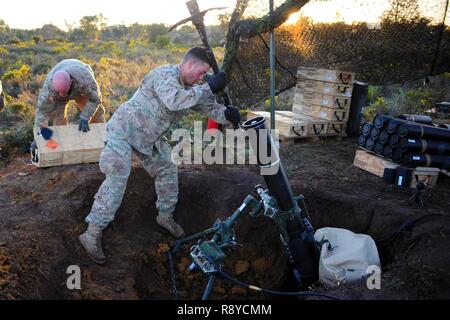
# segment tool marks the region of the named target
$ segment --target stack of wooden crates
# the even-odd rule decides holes
[[[104,147],[104,143],[106,138],[106,123],[89,123],[90,131],[86,133],[78,131],[78,125],[55,126],[49,127],[53,132],[52,139],[55,145],[52,149],[48,144],[49,142],[40,135],[38,128],[34,128],[34,137],[37,147],[36,155],[32,157],[32,164],[39,167],[49,167],[76,164],[98,162],[102,151]]]
[[[345,134],[348,119],[352,93],[353,88],[354,74],[350,72],[322,69],[300,67],[297,73],[297,82],[294,99],[293,112],[300,114],[316,117],[327,121],[328,127],[327,134],[333,135],[336,134]]]
[[[355,76],[354,73],[344,71],[315,68],[299,67],[297,73],[297,81],[296,85],[292,111],[276,111],[275,120],[275,126],[279,133],[281,139],[284,140],[322,136],[345,136],[346,127],[348,119],[354,80]],[[253,111],[248,113],[248,119],[260,116],[265,116],[269,124],[270,122],[270,112]]]

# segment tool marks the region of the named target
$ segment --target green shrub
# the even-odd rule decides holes
[[[367,103],[370,104],[374,102],[375,102],[376,98],[379,96],[380,88],[376,86],[369,86],[368,89],[367,99]]]
[[[170,37],[167,35],[158,35],[156,38],[155,42],[158,48],[160,48],[160,49],[168,47],[170,43]]]
[[[26,79],[30,74],[31,67],[29,65],[25,64],[23,64],[19,69],[15,69],[8,71],[3,75],[2,79],[4,80],[13,79],[17,79],[18,81]]]
[[[384,98],[382,97],[377,97],[374,103],[371,104],[365,108],[364,107],[363,116],[366,121],[372,121],[374,117],[378,114],[385,114],[389,113],[388,105]]]
[[[421,88],[417,89],[412,89],[407,91],[405,96],[405,100],[402,108],[400,108],[401,113],[419,114],[424,112],[424,111],[433,107],[434,103],[433,95],[431,91],[425,88]]]
[[[33,132],[31,126],[21,126],[20,128],[16,128],[12,130],[8,130],[3,136],[3,140],[1,144],[1,152],[0,161],[4,161],[20,153],[25,153],[29,151],[30,145],[34,138]]]

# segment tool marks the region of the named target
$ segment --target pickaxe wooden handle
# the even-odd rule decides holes
[[[206,30],[204,22],[204,16],[207,11],[221,9],[226,9],[222,7],[220,8],[213,8],[202,11],[199,10],[198,4],[196,0],[188,0],[186,4],[191,15],[191,17],[182,20],[168,29],[170,31],[179,26],[187,22],[191,21],[194,25],[200,36],[203,45],[207,51],[211,62],[211,67],[213,70],[214,74],[218,74],[219,70],[218,64],[211,47],[210,46],[207,37]],[[229,107],[230,104],[230,99],[226,90],[223,90],[223,96],[224,104]]]

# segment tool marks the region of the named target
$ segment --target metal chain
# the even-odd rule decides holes
[[[176,280],[176,272],[174,267],[173,262],[172,252],[170,250],[167,255],[169,263],[169,268],[171,273],[172,289],[174,294],[175,300],[179,300],[179,297],[177,289]]]

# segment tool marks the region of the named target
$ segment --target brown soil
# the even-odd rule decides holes
[[[142,168],[134,166],[122,205],[114,221],[104,233],[103,242],[108,261],[106,265],[99,266],[91,262],[77,241],[77,237],[86,227],[83,219],[89,212],[95,194],[104,177],[96,164],[39,169],[29,166],[24,160],[17,159],[0,170],[0,299],[173,299],[173,293],[170,274],[165,252],[173,240],[165,231],[156,224],[155,193],[153,181]],[[436,188],[426,195],[424,210],[408,204],[409,191],[389,190],[379,178],[352,166],[356,141],[349,140],[299,144],[283,147],[282,158],[294,192],[305,196],[312,222],[315,228],[329,226],[349,229],[355,232],[369,234],[375,239],[383,238],[405,221],[429,213],[440,213],[448,216],[425,218],[398,236],[394,241],[379,249],[383,269],[381,290],[369,290],[363,285],[347,285],[333,289],[315,285],[314,290],[354,299],[450,299],[450,221],[449,217],[450,196],[450,178],[440,176]],[[259,176],[257,168],[249,166],[184,166],[179,169],[180,197],[175,216],[188,235],[211,227],[216,218],[224,219],[232,213],[263,179]],[[227,255],[225,270],[245,282],[277,290],[295,290],[287,259],[281,245],[276,226],[268,218],[244,216],[239,219],[235,229],[239,246]],[[200,299],[206,284],[206,277],[199,271],[189,272],[189,246],[185,246],[175,257],[177,285],[179,296],[185,299]],[[212,299],[263,299],[271,297],[247,291],[225,280],[218,280],[211,295]],[[71,265],[78,265],[82,271],[81,290],[70,290],[66,288],[67,268]]]

